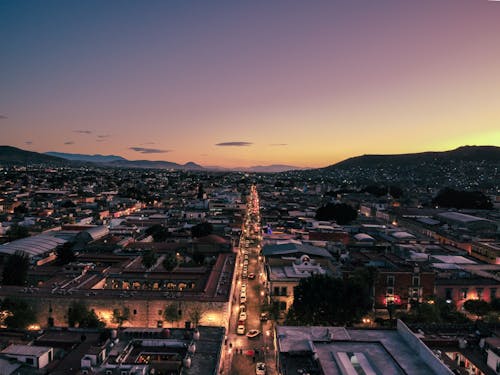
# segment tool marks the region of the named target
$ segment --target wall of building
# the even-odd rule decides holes
[[[163,327],[184,327],[185,321],[191,321],[190,316],[193,310],[198,310],[202,312],[202,318],[199,324],[211,326],[220,326],[227,327],[229,320],[229,309],[228,302],[192,301],[169,300],[162,298],[155,300],[122,300],[98,299],[94,296],[91,300],[83,301],[88,309],[93,309],[99,318],[106,323],[106,327],[116,327],[116,323],[112,323],[113,313],[114,308],[122,311],[126,306],[130,312],[130,317],[128,321],[124,322],[123,327],[140,327],[157,328],[160,321]],[[46,298],[46,299],[34,301],[27,301],[36,305],[37,317],[37,323],[42,327],[47,327],[51,317],[55,326],[67,326],[68,310],[74,302],[82,302],[81,300],[65,298]],[[174,322],[166,321],[163,316],[166,307],[173,303],[181,313],[178,321]]]
[[[396,301],[393,303],[400,304],[405,308],[412,296],[410,294],[414,288],[418,288],[419,292],[419,302],[425,301],[425,299],[434,295],[434,287],[435,275],[431,272],[419,272],[419,273],[395,271],[395,272],[379,270],[375,284],[375,308],[386,308],[386,299],[388,295],[388,287],[393,289]],[[420,276],[420,281],[418,285],[413,285],[413,276]],[[388,276],[394,276],[394,283],[392,286],[388,284]]]
[[[413,333],[402,321],[398,319],[397,324],[397,329],[402,338],[419,357],[433,370],[436,375],[453,375],[453,372],[437,358],[431,350],[417,337]]]

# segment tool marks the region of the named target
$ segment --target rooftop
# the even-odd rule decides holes
[[[48,347],[26,345],[12,344],[0,352],[2,354],[18,355],[31,356],[40,356],[53,348]]]
[[[319,367],[323,373],[331,375],[364,374],[391,374],[396,375],[411,374],[415,375],[444,374],[452,373],[432,353],[429,349],[400,322],[397,330],[374,330],[354,329],[339,327],[298,327],[278,326],[276,330],[281,366],[284,374],[295,374],[301,371],[314,372],[314,367]]]

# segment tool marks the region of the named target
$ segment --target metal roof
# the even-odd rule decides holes
[[[67,242],[66,240],[59,238],[46,234],[41,234],[17,240],[1,245],[0,246],[0,253],[5,254],[12,255],[19,251],[24,253],[31,257],[35,257],[55,250],[57,246],[61,245]]]
[[[332,255],[325,249],[305,244],[285,243],[286,244],[265,245],[262,250],[263,255],[266,256],[289,255],[292,254],[300,253],[327,258],[332,258]]]

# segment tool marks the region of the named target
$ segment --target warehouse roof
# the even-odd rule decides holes
[[[19,251],[24,253],[31,257],[35,257],[55,250],[57,246],[64,244],[67,241],[61,238],[58,238],[51,235],[45,234],[41,234],[17,240],[1,245],[0,246],[0,254],[5,254],[10,255],[15,253]]]

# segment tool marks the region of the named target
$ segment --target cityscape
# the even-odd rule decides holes
[[[500,64],[500,3],[491,0],[400,3],[390,0],[371,3],[277,1],[273,3],[161,1],[79,1],[18,2],[8,0],[0,3],[0,38],[4,46],[0,66],[0,358],[0,375],[500,375],[500,76],[496,73]]]

